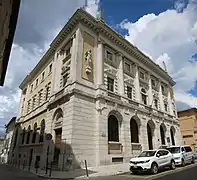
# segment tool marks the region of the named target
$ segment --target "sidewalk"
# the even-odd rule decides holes
[[[84,169],[80,169],[73,171],[52,171],[51,177],[49,177],[49,170],[47,175],[45,174],[45,170],[40,170],[40,168],[36,174],[36,172],[35,168],[31,168],[30,171],[30,172],[35,174],[40,177],[44,177],[48,179],[88,179],[87,175],[86,174],[86,170]],[[129,171],[129,164],[127,163],[123,164],[120,164],[104,166],[99,167],[89,168],[88,169],[89,178],[94,177],[103,176],[107,176],[121,174]],[[25,166],[24,171],[29,171],[27,166],[26,168]],[[22,165],[19,169],[23,169]]]

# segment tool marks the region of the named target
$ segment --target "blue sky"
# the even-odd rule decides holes
[[[134,22],[138,20],[141,17],[147,14],[153,13],[158,14],[169,9],[173,9],[174,7],[174,1],[172,0],[120,0],[101,0],[101,5],[104,10],[104,15],[107,23],[114,25],[115,24],[119,24],[122,20],[126,18],[131,21]]]
[[[197,103],[197,55],[193,55],[197,53],[197,0],[100,0],[87,0],[88,7],[85,9],[95,17],[98,9],[98,5],[100,2],[104,12],[105,22],[118,31],[129,41],[137,47],[154,61],[162,67],[162,62],[166,62],[168,72],[176,82],[174,89],[176,102],[178,109],[185,109],[189,107],[196,107]],[[20,91],[18,87],[21,82],[24,78],[33,68],[38,62],[43,54],[48,48],[50,43],[72,15],[77,9],[85,5],[85,0],[28,0],[24,0],[21,4],[18,22],[8,68],[4,87],[0,87],[0,126],[7,123],[11,118],[17,114],[20,97]],[[0,135],[3,128],[0,127]]]

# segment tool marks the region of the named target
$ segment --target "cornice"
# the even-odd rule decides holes
[[[105,23],[102,21],[95,19],[93,16],[81,9],[78,9],[69,20],[56,37],[52,42],[50,45],[50,47],[40,61],[32,71],[23,81],[20,85],[21,90],[27,83],[36,73],[39,67],[46,62],[48,55],[53,53],[57,47],[61,44],[67,35],[71,33],[71,32],[74,28],[80,22],[88,26],[93,30],[98,33],[102,34],[124,50],[125,51],[141,61],[141,63],[145,64],[150,67],[149,68],[154,70],[156,72],[162,77],[166,79],[172,86],[176,84],[175,83],[172,79],[160,66],[155,63],[147,56],[141,52],[138,48],[133,45],[128,41],[120,34],[114,30]]]
[[[46,52],[38,63],[30,73],[31,74],[28,74],[19,86],[20,89],[22,90],[27,84],[36,74],[41,68],[39,67],[42,67],[51,57],[55,51],[53,48],[49,48],[47,52]]]

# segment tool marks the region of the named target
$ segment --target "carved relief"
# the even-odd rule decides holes
[[[85,54],[86,68],[86,73],[91,73],[92,71],[91,65],[92,61],[92,54],[91,50],[88,50]]]
[[[85,32],[84,31],[83,40],[84,40],[83,45],[83,55],[82,72],[82,78],[90,81],[93,82],[94,78],[94,49],[95,41],[94,37],[89,34]]]

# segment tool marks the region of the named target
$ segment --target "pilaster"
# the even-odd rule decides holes
[[[97,86],[99,87],[104,84],[104,56],[103,47],[103,43],[99,38],[98,43],[97,52],[96,67],[96,72]]]
[[[140,93],[140,89],[139,76],[139,68],[138,64],[136,64],[135,69],[136,74],[135,77],[134,84],[135,82],[136,94],[136,101],[140,102],[141,100]]]
[[[168,87],[168,101],[169,109],[169,113],[174,116],[173,109],[171,96],[170,91],[170,87]]]
[[[152,87],[151,78],[150,74],[148,74],[149,84],[148,97],[148,102],[151,107],[153,107],[153,96]]]
[[[162,91],[161,87],[161,83],[159,80],[159,98],[161,111],[165,111],[164,108],[164,104]]]
[[[119,94],[123,96],[124,94],[124,79],[123,64],[123,58],[121,53],[119,53],[117,54],[118,66],[118,73],[117,77],[118,83],[118,90]]]

